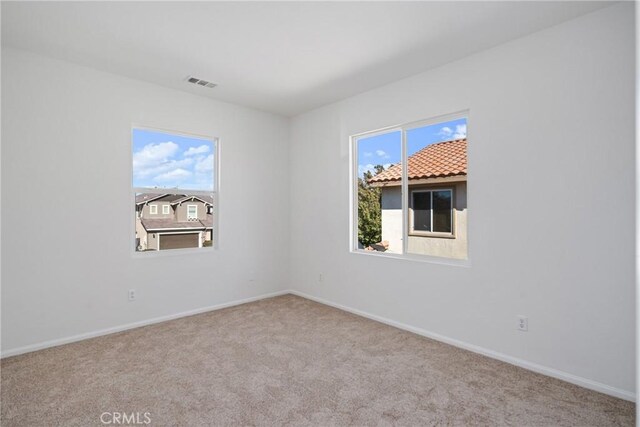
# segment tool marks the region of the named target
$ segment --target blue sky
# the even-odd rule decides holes
[[[401,133],[397,131],[358,140],[358,175],[362,176],[367,171],[373,171],[376,165],[382,165],[386,168],[401,161]],[[410,156],[425,147],[434,143],[466,137],[466,118],[454,120],[418,128],[407,131],[407,154]]]
[[[155,131],[133,129],[133,187],[168,188],[174,188],[209,191],[213,190],[214,170],[214,145],[212,141],[200,138],[188,137]]]

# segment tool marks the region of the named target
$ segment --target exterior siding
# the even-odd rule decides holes
[[[445,184],[409,186],[409,191],[416,189],[454,188],[453,218],[455,238],[408,235],[408,253],[460,259],[466,259],[468,246],[467,239],[467,186],[466,182]],[[382,191],[382,239],[389,242],[389,252],[396,253],[402,253],[402,207],[401,188],[397,187],[385,187]]]
[[[142,218],[153,219],[160,219],[173,218],[175,214],[174,211],[169,202],[158,201],[160,202],[153,202],[143,205],[142,212]],[[154,205],[158,206],[157,214],[150,214],[150,205]],[[162,206],[165,205],[170,206],[170,210],[169,214],[162,214]]]

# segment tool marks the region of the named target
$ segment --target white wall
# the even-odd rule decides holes
[[[286,119],[15,50],[2,49],[2,353],[8,354],[33,345],[287,289],[295,290],[465,343],[600,384],[614,394],[630,396],[634,391],[634,97],[633,4],[612,7],[451,64],[299,116],[290,123]],[[469,108],[469,268],[349,254],[348,136],[355,133],[458,111]],[[133,123],[221,137],[222,143],[220,249],[215,253],[139,258],[131,258],[130,127]],[[515,318],[521,313],[530,317],[529,333],[515,331]],[[87,232],[105,236],[100,247],[85,247]],[[136,287],[139,300],[127,302],[127,289]],[[281,244],[291,238],[290,252]]]
[[[19,51],[2,49],[2,350],[4,355],[26,346],[274,292],[288,288],[288,252],[276,243],[288,240],[288,175],[288,119],[231,105]],[[197,254],[132,258],[131,151],[130,131],[131,123],[221,137],[220,224],[219,251]],[[138,301],[127,301],[127,289],[136,288]],[[87,244],[86,235],[102,236],[98,245]]]
[[[631,397],[635,391],[634,240],[634,24],[633,3],[614,6],[413,77],[296,117],[291,129],[291,284],[297,291],[481,348],[526,364],[534,364],[610,393]],[[349,253],[349,135],[388,126],[460,111],[469,108],[469,268],[377,257]],[[529,315],[529,333],[516,331],[516,315]]]

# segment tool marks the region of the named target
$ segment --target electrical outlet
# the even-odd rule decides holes
[[[319,282],[323,282],[323,275],[324,274],[320,273],[318,279]]]
[[[136,298],[136,293],[135,289],[130,289],[128,292],[128,300],[130,301],[134,301]]]
[[[517,322],[518,320],[517,327],[517,328],[519,331],[526,332],[528,331],[528,318],[525,316],[517,316]]]

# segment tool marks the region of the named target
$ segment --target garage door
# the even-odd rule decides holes
[[[199,233],[192,233],[188,234],[182,234],[164,235],[160,235],[160,250],[171,249],[188,248],[199,247],[198,243]]]

